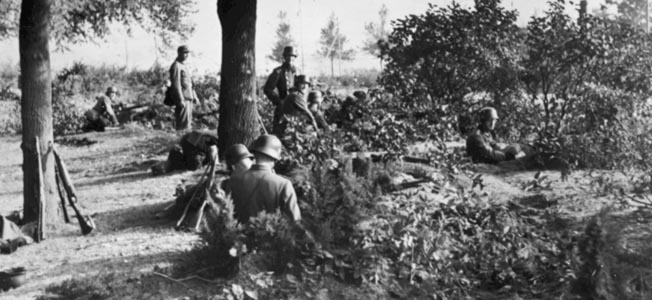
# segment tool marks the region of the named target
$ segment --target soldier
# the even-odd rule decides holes
[[[273,132],[277,133],[280,131],[279,126],[281,126],[282,110],[282,106],[283,102],[289,93],[289,89],[294,86],[294,78],[296,73],[296,67],[292,63],[293,58],[298,56],[294,52],[293,47],[289,46],[284,48],[283,55],[284,61],[282,65],[274,69],[268,78],[263,89],[264,93],[273,104],[275,106],[273,120]]]
[[[305,116],[310,124],[317,130],[319,128],[317,123],[307,104],[307,96],[311,85],[306,76],[304,75],[298,75],[295,80],[295,87],[282,104],[282,120],[277,128],[279,131],[275,132],[276,135],[281,136],[283,135],[288,124],[290,118],[298,116]]]
[[[167,164],[166,171],[179,170],[196,170],[200,168],[204,165],[210,164],[217,153],[217,136],[211,133],[198,131],[193,131],[183,135],[178,145],[170,151]]]
[[[273,213],[280,209],[286,215],[294,221],[299,221],[301,216],[297,201],[297,197],[292,184],[289,180],[276,174],[273,169],[276,161],[280,159],[281,155],[282,147],[281,141],[275,136],[271,135],[263,135],[258,138],[251,144],[250,149],[254,154],[255,160],[255,164],[248,170],[240,174],[231,177],[230,182],[234,207],[235,218],[241,223],[247,223],[251,217],[255,217],[262,211]]]
[[[323,130],[327,133],[331,131],[325,118],[321,106],[322,101],[323,103],[323,96],[320,90],[316,90],[312,91],[308,94],[308,107],[311,113],[312,113],[319,128]]]
[[[184,45],[177,48],[177,57],[171,66],[169,71],[171,86],[171,95],[175,108],[175,128],[178,130],[190,130],[192,127],[192,113],[193,103],[197,103],[198,99],[192,85],[191,74],[188,68],[184,63],[187,59],[190,51],[187,46]]]
[[[112,106],[112,101],[115,100],[117,93],[117,89],[114,87],[108,87],[105,94],[97,97],[95,106],[91,109],[85,112],[86,124],[83,128],[84,131],[105,131],[105,128],[110,125],[119,125],[119,123]]]
[[[500,144],[495,141],[495,135],[494,130],[498,117],[497,111],[491,107],[485,107],[478,112],[479,116],[479,126],[468,137],[466,141],[466,149],[467,153],[472,159],[473,163],[484,163],[495,164],[504,161],[512,160],[523,157],[526,155],[522,150],[520,145],[516,144],[507,146]]]
[[[253,163],[254,156],[250,153],[245,145],[241,144],[234,144],[228,148],[225,154],[225,158],[227,170],[231,176],[236,176],[241,174],[250,169]],[[231,192],[230,179],[224,179],[221,186],[224,191],[228,194]]]

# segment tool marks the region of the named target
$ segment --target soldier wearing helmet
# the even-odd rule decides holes
[[[104,95],[96,97],[96,103],[93,108],[85,112],[86,124],[83,129],[85,131],[104,131],[107,126],[114,125],[120,125],[112,106],[112,102],[115,100],[117,93],[117,89],[114,87],[108,87]]]
[[[256,139],[249,147],[253,153],[255,158],[255,164],[248,170],[240,174],[232,176],[229,183],[234,206],[234,213],[237,220],[241,223],[247,223],[251,217],[255,217],[262,211],[273,213],[280,209],[286,215],[294,221],[299,221],[302,217],[298,206],[296,193],[291,182],[287,179],[276,174],[273,169],[276,161],[281,158],[282,146],[281,142],[276,136],[270,135],[263,135]]]
[[[519,158],[525,155],[518,144],[511,145],[506,147],[496,142],[494,130],[498,119],[497,111],[492,107],[486,107],[481,109],[478,113],[479,124],[475,131],[470,134],[466,141],[466,149],[467,153],[472,159],[473,163],[484,163],[495,164],[500,162]]]
[[[314,116],[308,107],[307,98],[311,85],[311,84],[306,75],[297,75],[294,81],[295,85],[291,92],[284,101],[282,105],[282,116],[281,120],[274,130],[274,133],[279,136],[284,135],[285,130],[290,122],[290,118],[300,117],[298,118],[304,117],[308,124],[313,126],[316,131],[319,128]]]
[[[323,96],[322,92],[318,90],[315,90],[308,93],[308,107],[310,111],[313,115],[316,122],[320,129],[324,130],[327,134],[330,130],[329,126],[325,118],[321,106],[322,101],[323,103]]]
[[[254,156],[249,151],[245,145],[241,144],[234,144],[227,149],[225,153],[225,159],[227,170],[231,176],[236,176],[241,174],[250,169],[253,163]],[[231,183],[230,178],[222,181],[221,188],[225,191],[226,195],[231,193]]]

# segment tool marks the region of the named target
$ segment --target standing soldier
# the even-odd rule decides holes
[[[177,57],[171,66],[169,72],[172,92],[171,95],[175,104],[175,128],[178,130],[190,130],[192,126],[192,109],[193,103],[197,103],[198,99],[192,85],[191,74],[188,68],[184,63],[187,59],[190,51],[187,46],[184,45],[177,48]]]
[[[263,89],[264,93],[275,106],[273,120],[273,132],[277,133],[281,131],[282,103],[288,95],[290,88],[294,86],[294,77],[296,73],[296,67],[292,63],[293,58],[298,56],[294,52],[291,46],[284,47],[283,53],[284,61],[282,65],[274,69],[268,78]]]

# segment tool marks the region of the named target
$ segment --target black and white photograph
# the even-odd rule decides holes
[[[0,299],[15,300],[268,300],[364,300],[399,299],[455,300],[652,300],[652,0],[0,0],[0,186]]]

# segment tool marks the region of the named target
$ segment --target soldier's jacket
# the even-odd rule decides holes
[[[506,154],[499,150],[491,132],[485,132],[478,128],[474,132],[469,135],[466,141],[466,149],[467,153],[472,159],[473,163],[486,163],[493,164],[507,160]]]
[[[186,66],[182,63],[177,60],[176,59],[171,66],[169,71],[170,75],[171,87],[174,91],[172,94],[175,103],[180,104],[184,100],[191,101],[196,98],[192,85],[191,74]],[[177,92],[180,88],[182,97],[184,98],[180,100]]]
[[[274,69],[268,78],[265,84],[263,89],[264,93],[274,105],[280,105],[283,99],[284,99],[288,96],[289,90],[294,84],[294,77],[296,73],[296,70],[294,66],[284,63],[284,64]]]
[[[101,95],[96,98],[97,102],[91,110],[85,112],[85,116],[92,121],[96,120],[100,118],[108,117],[113,124],[119,124],[118,120],[112,107],[111,100],[107,96]]]
[[[247,171],[230,178],[229,185],[234,205],[234,213],[237,220],[242,223],[247,223],[250,217],[254,217],[263,211],[270,213],[274,213],[279,209],[285,214],[293,220],[297,221],[301,219],[301,214],[298,206],[296,194],[291,182],[287,179],[274,173],[270,166],[255,164]]]

